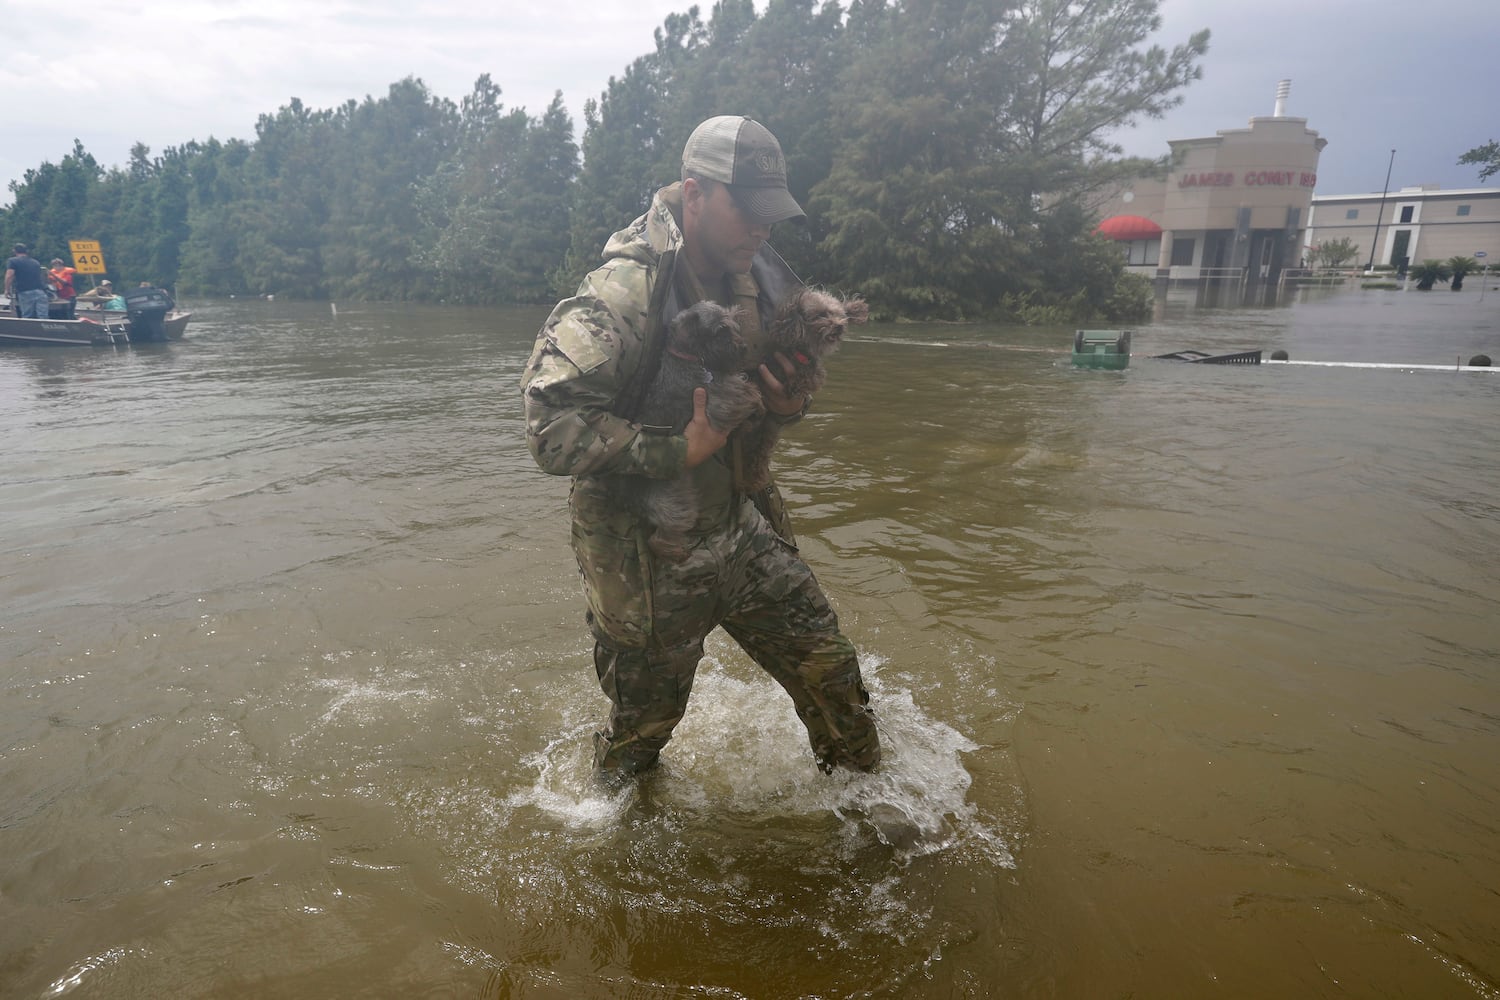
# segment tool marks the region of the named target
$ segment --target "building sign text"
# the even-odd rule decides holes
[[[1241,176],[1240,183],[1247,187],[1290,187],[1315,188],[1317,174],[1307,171],[1283,170],[1248,170]],[[1201,187],[1233,187],[1237,181],[1234,172],[1214,171],[1182,174],[1177,182],[1180,188]]]

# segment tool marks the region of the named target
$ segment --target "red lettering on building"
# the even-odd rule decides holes
[[[1225,187],[1232,186],[1234,182],[1234,175],[1230,172],[1198,172],[1200,173],[1184,174],[1179,179],[1179,187],[1183,188],[1192,187]]]
[[[1301,172],[1289,170],[1272,170],[1248,171],[1244,174],[1243,183],[1247,186],[1272,186],[1276,187],[1297,185],[1308,188],[1314,187],[1316,182],[1316,174],[1311,172]]]
[[[1316,174],[1310,171],[1282,170],[1257,170],[1245,171],[1240,182],[1249,187],[1281,187],[1298,186],[1312,189],[1316,184]],[[1178,188],[1211,187],[1230,187],[1235,184],[1236,176],[1233,172],[1198,172],[1179,175]]]

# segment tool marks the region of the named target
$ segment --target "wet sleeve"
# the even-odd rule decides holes
[[[644,323],[643,310],[624,316],[619,305],[602,296],[588,294],[587,284],[576,297],[561,302],[541,329],[522,383],[528,447],[539,467],[547,474],[577,476],[611,473],[670,479],[681,475],[687,465],[685,436],[642,431],[641,426],[611,412],[635,359],[626,355],[641,344],[636,324]]]

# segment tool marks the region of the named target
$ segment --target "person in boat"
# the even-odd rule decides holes
[[[45,274],[39,261],[30,257],[27,245],[17,242],[13,247],[13,256],[7,261],[4,279],[4,291],[12,302],[18,316],[22,318],[49,319],[49,300]]]
[[[58,300],[66,305],[68,319],[75,318],[77,294],[75,284],[76,269],[66,265],[62,258],[53,258],[48,273],[57,295]]]
[[[586,276],[574,297],[560,301],[540,331],[522,381],[528,447],[543,472],[571,478],[572,543],[583,581],[597,678],[611,705],[607,726],[594,734],[595,768],[611,785],[654,766],[683,715],[707,634],[719,625],[790,694],[820,769],[874,770],[880,759],[880,742],[855,649],[840,630],[834,610],[798,550],[775,483],[751,495],[737,488],[731,428],[716,429],[706,417],[704,390],[695,389],[693,417],[683,430],[644,427],[633,415],[664,351],[666,325],[682,309],[705,300],[743,309],[739,328],[748,343],[763,344],[763,332],[777,306],[802,284],[767,242],[773,224],[805,215],[787,189],[785,160],[778,142],[763,124],[738,116],[718,116],[699,124],[684,146],[681,180],[657,191],[646,213],[608,240],[602,266]],[[645,528],[638,516],[615,501],[612,485],[622,477],[674,478],[691,476],[701,504],[688,555],[681,563],[660,558],[640,541]],[[800,420],[811,399],[785,392],[781,379],[796,369],[775,357],[779,375],[764,363],[757,369],[769,420],[784,426]]]
[[[107,279],[99,282],[97,286],[82,293],[77,296],[78,300],[98,305],[113,295],[111,282]]]
[[[125,310],[124,299],[115,292],[111,280],[101,280],[97,287],[78,296],[78,300],[110,310]]]

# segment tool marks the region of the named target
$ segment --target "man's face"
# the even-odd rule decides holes
[[[717,183],[704,186],[690,179],[691,189],[686,190],[688,228],[684,235],[704,266],[728,274],[743,274],[749,272],[752,260],[770,235],[770,226],[751,222],[736,204],[728,187]]]

